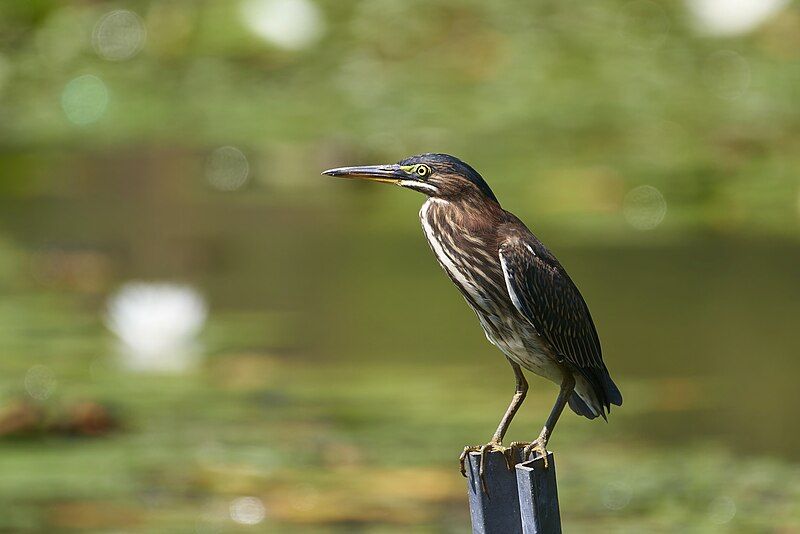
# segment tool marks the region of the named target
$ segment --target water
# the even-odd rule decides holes
[[[800,345],[795,323],[800,315],[800,286],[796,282],[800,251],[796,244],[731,238],[703,238],[678,244],[642,247],[598,246],[561,247],[551,244],[587,299],[601,337],[606,363],[625,394],[625,406],[619,411],[632,412],[628,430],[639,438],[663,444],[675,440],[701,441],[714,440],[737,452],[743,440],[755,440],[759,451],[800,459],[800,424],[785,418],[789,406],[800,401],[795,383]],[[514,379],[500,354],[485,341],[476,319],[434,261],[420,234],[389,242],[374,234],[356,238],[361,251],[339,257],[334,285],[339,289],[331,299],[338,311],[336,332],[346,331],[347,340],[326,339],[326,354],[337,358],[376,357],[388,348],[408,361],[442,360],[467,370],[476,363],[505,378],[511,392]],[[544,383],[534,378],[534,389]]]
[[[79,440],[51,437],[0,441],[7,482],[0,485],[0,499],[19,512],[5,515],[8,528],[172,526],[200,516],[208,528],[230,525],[246,502],[259,522],[291,530],[322,526],[373,525],[402,531],[411,524],[458,532],[466,522],[462,483],[454,464],[461,445],[487,441],[513,392],[513,375],[501,355],[485,341],[476,319],[431,256],[415,218],[420,199],[407,195],[386,211],[389,191],[302,190],[293,195],[264,192],[221,194],[165,176],[139,175],[111,179],[90,174],[84,181],[64,175],[60,194],[6,197],[0,206],[4,303],[0,307],[4,398],[36,398],[56,413],[77,399],[92,399],[114,406],[124,428],[110,436]],[[653,237],[652,241],[577,238],[549,220],[539,227],[535,213],[523,215],[562,261],[586,297],[600,333],[606,361],[626,400],[605,425],[566,413],[555,432],[565,522],[586,530],[661,524],[758,524],[765,517],[790,528],[796,524],[800,427],[791,413],[798,401],[800,286],[796,282],[800,248],[796,242],[737,236]],[[170,280],[192,284],[209,301],[210,319],[201,339],[205,356],[200,368],[175,377],[130,373],[116,364],[111,334],[101,325],[107,296],[130,279]],[[531,393],[509,432],[510,440],[535,438],[556,394],[554,385],[532,376]],[[129,513],[104,513],[111,504]]]

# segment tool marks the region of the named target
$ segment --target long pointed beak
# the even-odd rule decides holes
[[[358,179],[363,179],[380,182],[391,183],[396,183],[402,180],[409,179],[409,175],[396,164],[391,165],[379,165],[335,168],[323,171],[321,174],[325,175]]]

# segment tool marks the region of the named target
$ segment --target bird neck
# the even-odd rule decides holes
[[[483,233],[494,230],[503,219],[504,212],[498,203],[491,199],[476,195],[461,195],[446,198],[438,197],[432,197],[427,200],[420,211],[420,217],[440,225],[450,226],[466,233]]]

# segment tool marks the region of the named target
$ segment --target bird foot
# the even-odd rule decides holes
[[[545,468],[548,468],[548,453],[546,449],[546,442],[544,437],[541,436],[532,442],[519,442],[517,441],[513,442],[509,445],[509,449],[517,449],[522,448],[522,456],[524,462],[535,458],[531,458],[531,453],[535,452],[543,458]]]
[[[507,466],[509,470],[513,468],[514,460],[513,451],[512,447],[504,447],[500,441],[491,441],[485,445],[466,446],[459,457],[461,475],[467,478],[466,469],[466,463],[468,456],[471,452],[480,452],[479,469],[479,477],[484,493],[488,494],[488,491],[485,479],[485,470],[486,454],[489,452],[499,451],[503,454],[506,461]]]

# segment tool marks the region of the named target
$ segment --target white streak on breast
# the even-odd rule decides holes
[[[436,204],[447,204],[446,200],[431,198],[422,207],[419,214],[423,229],[427,239],[440,264],[474,301],[486,310],[493,310],[487,314],[478,309],[474,309],[489,342],[493,344],[512,360],[527,369],[556,383],[560,383],[561,377],[560,370],[554,361],[546,354],[546,350],[539,340],[532,325],[520,314],[519,319],[504,318],[495,313],[496,307],[484,298],[476,288],[475,283],[469,272],[458,268],[452,258],[449,257],[429,221],[430,215],[429,210]],[[519,307],[519,302],[508,283],[508,276],[505,276],[507,289],[515,307]],[[504,271],[508,271],[501,253],[500,260]]]
[[[444,249],[439,238],[428,220],[428,212],[432,204],[436,202],[443,203],[447,202],[440,199],[430,198],[422,207],[420,211],[420,218],[425,235],[438,260],[443,267],[469,294],[472,299],[481,306],[485,306],[488,304],[485,299],[477,289],[473,280],[465,276],[465,271],[458,268]]]

